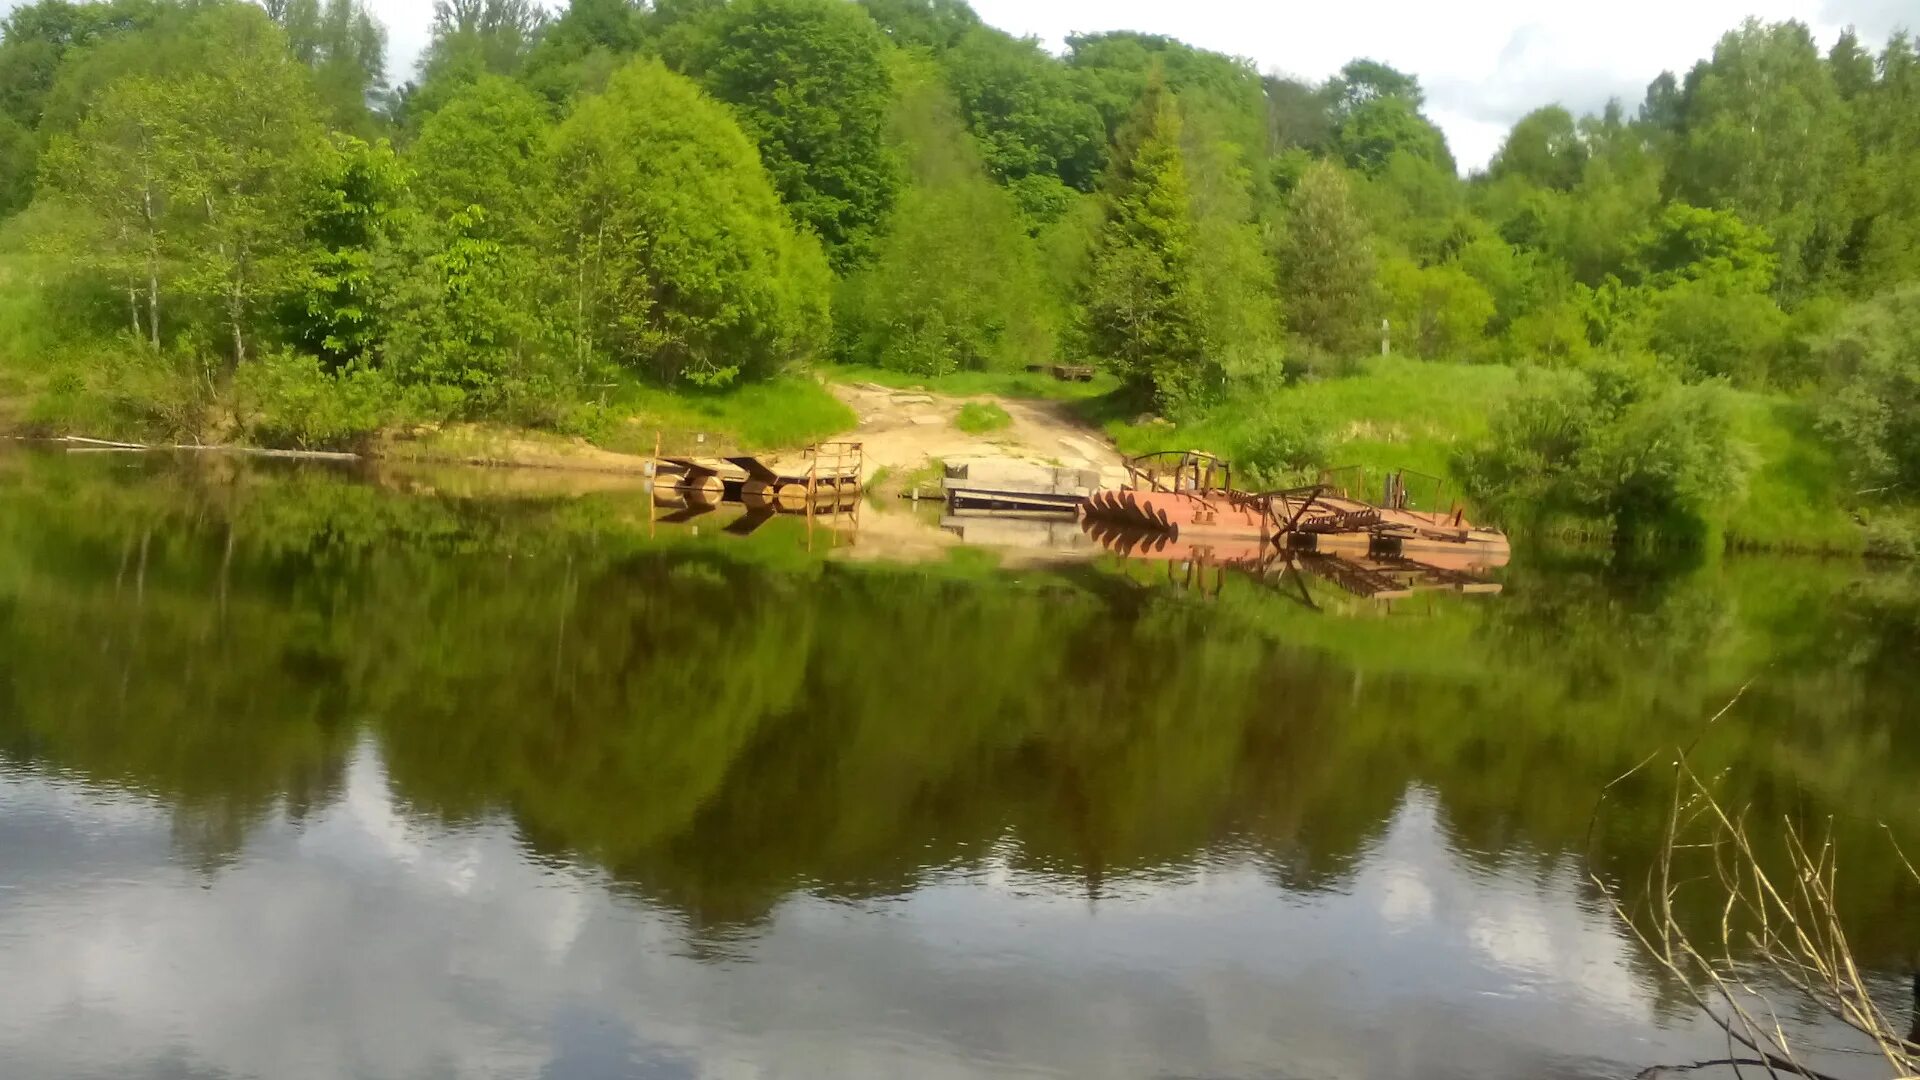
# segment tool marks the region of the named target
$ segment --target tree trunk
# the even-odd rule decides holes
[[[150,344],[156,352],[160,347],[160,329],[158,283],[158,249],[155,229],[152,190],[149,186],[143,193],[143,206],[148,235],[147,259],[148,281],[148,327]]]
[[[230,291],[228,308],[234,348],[228,368],[229,376],[246,361],[246,350],[242,326],[243,301],[239,282],[235,281]]]
[[[150,257],[148,281],[148,326],[152,348],[157,352],[160,347],[160,323],[157,267]]]

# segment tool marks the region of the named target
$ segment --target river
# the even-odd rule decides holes
[[[225,460],[0,450],[0,1077],[1614,1077],[1725,1054],[1725,1039],[1644,956],[1588,873],[1634,896],[1659,848],[1680,744],[1770,843],[1782,818],[1831,824],[1841,851],[1842,917],[1877,988],[1904,1024],[1903,976],[1920,941],[1916,891],[1888,838],[1920,838],[1920,580],[1907,570],[1836,561],[1519,552],[1495,596],[1429,592],[1389,604],[1227,575],[1210,587],[1114,556],[1035,561],[966,548],[887,543],[889,517],[830,532],[782,516],[745,535],[654,521],[634,492],[501,491],[509,482]],[[1704,886],[1679,906],[1703,933],[1718,911]]]

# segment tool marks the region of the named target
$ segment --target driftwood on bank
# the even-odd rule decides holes
[[[68,446],[70,452],[93,451],[145,452],[152,451],[172,451],[239,454],[249,456],[311,460],[360,461],[362,456],[349,452],[274,449],[229,445],[188,444],[154,445],[98,439],[69,435],[50,440]]]

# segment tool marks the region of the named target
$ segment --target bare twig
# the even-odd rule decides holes
[[[1830,1074],[1802,1059],[1804,1051],[1876,1055],[1902,1080],[1920,1078],[1920,1046],[1899,1034],[1873,997],[1849,943],[1839,914],[1838,855],[1830,819],[1818,839],[1810,839],[1796,820],[1783,818],[1780,852],[1785,874],[1771,875],[1744,810],[1730,811],[1717,797],[1718,778],[1702,777],[1688,759],[1700,736],[1698,732],[1674,757],[1673,791],[1659,849],[1647,876],[1645,926],[1635,920],[1618,886],[1591,869],[1589,877],[1644,951],[1727,1037],[1727,1056],[1683,1066],[1655,1066],[1638,1075],[1646,1077],[1718,1067],[1742,1076],[1744,1067],[1764,1070],[1767,1076],[1833,1080]],[[1811,1045],[1784,1020],[1758,974],[1764,973],[1802,1000],[1871,1043],[1873,1051]],[[1676,896],[1705,883],[1718,891],[1718,941],[1708,945],[1696,939],[1676,913]],[[1660,756],[1656,752],[1605,786],[1588,829],[1589,864],[1594,866],[1593,839],[1598,816],[1612,789]],[[1704,877],[1678,877],[1674,857],[1681,852],[1701,852],[1711,871]],[[1724,717],[1746,690],[1745,685],[1700,730]],[[1895,844],[1895,852],[1918,883],[1920,874]]]

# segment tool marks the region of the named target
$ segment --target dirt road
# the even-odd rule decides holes
[[[983,465],[990,469],[1061,467],[1099,471],[1111,477],[1123,476],[1122,457],[1102,433],[1077,418],[1064,403],[1002,398],[989,395],[957,397],[916,390],[900,390],[871,383],[831,384],[830,390],[857,413],[858,427],[843,437],[862,441],[869,476],[884,468],[896,474],[917,471],[934,459],[950,464]],[[1012,422],[1005,428],[979,435],[969,434],[953,424],[961,407],[968,402],[993,403],[1006,411]]]

